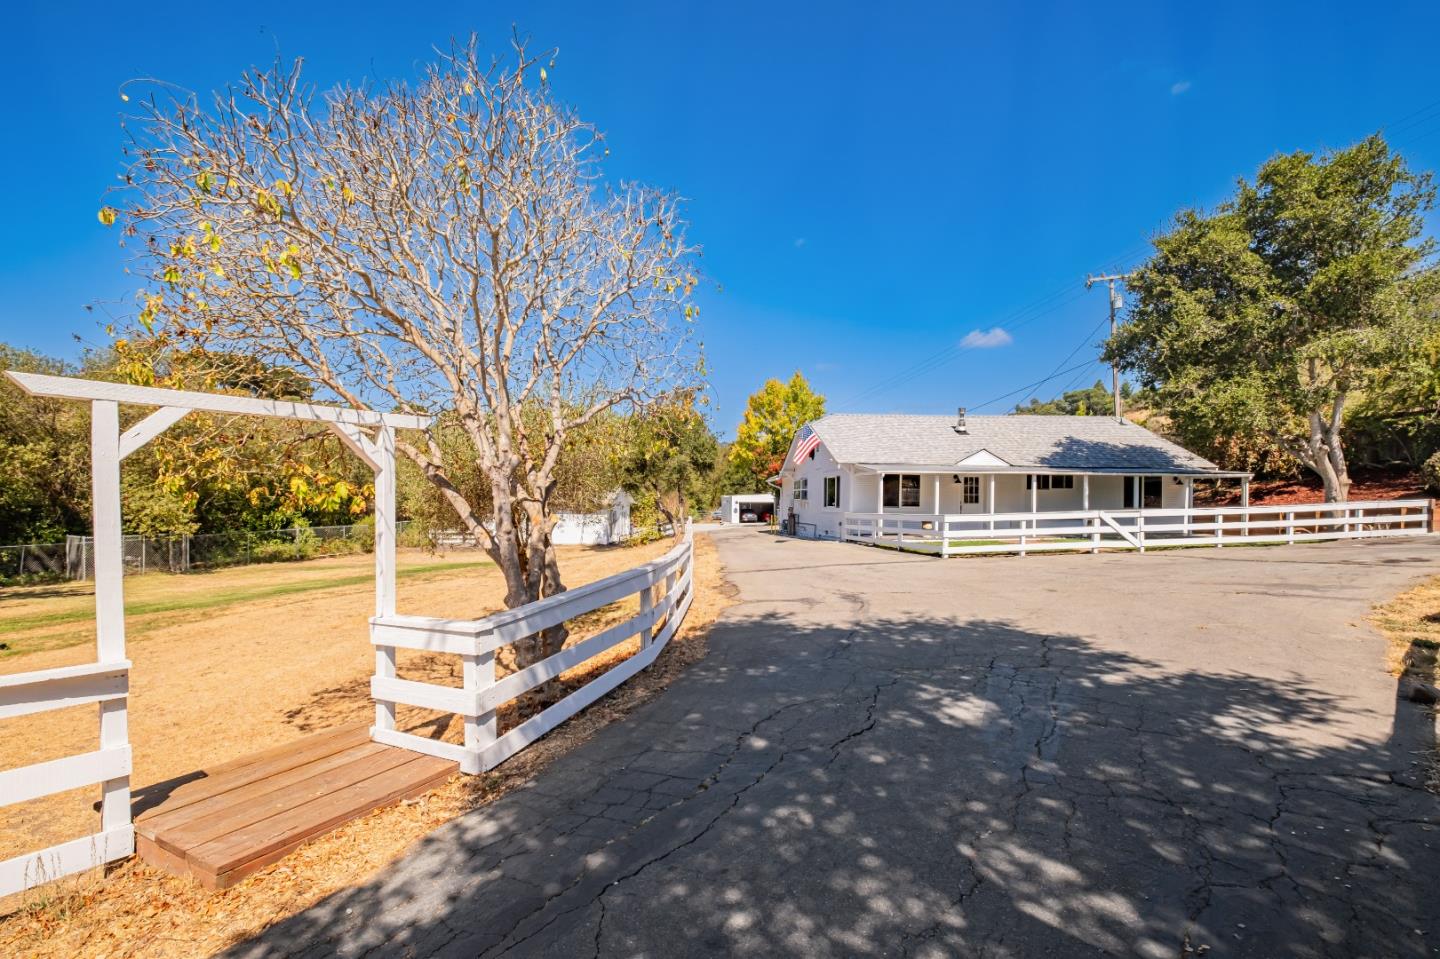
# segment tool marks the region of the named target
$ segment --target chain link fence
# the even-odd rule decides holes
[[[67,574],[66,543],[53,544],[27,544],[7,546],[0,546],[0,580],[30,577],[50,577]]]
[[[369,523],[259,531],[237,531],[165,537],[123,536],[124,573],[167,572],[176,573],[238,565],[299,560],[364,552],[373,550],[374,530]],[[93,537],[70,535],[64,543],[0,546],[0,579],[17,579],[26,577],[61,576],[78,581],[94,577],[94,550]],[[397,523],[397,533],[404,532],[409,522]]]

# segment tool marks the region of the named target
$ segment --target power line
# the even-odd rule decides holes
[[[892,375],[853,395],[839,405],[843,407],[850,407],[869,397],[883,393],[894,387],[915,377],[935,370],[962,354],[978,349],[976,345],[965,345],[962,340]],[[1038,319],[1079,299],[1081,295],[1071,295],[1070,297],[1018,321],[1011,317],[996,321],[995,325],[1012,330],[1019,329]],[[1062,290],[1038,303],[1044,303],[1063,295],[1068,291]],[[1025,309],[1012,316],[1023,316]]]
[[[1062,396],[1067,393],[1076,388],[1081,380],[1084,379],[1088,370],[1096,366],[1103,366],[1099,358],[1095,359],[1071,380],[1059,390],[1058,395]]]
[[[914,364],[873,384],[836,405],[841,409],[852,408],[861,401],[885,392],[918,376],[934,371],[961,355],[979,348],[972,345],[967,346],[961,341],[937,352]],[[1007,316],[994,321],[994,325],[1011,330],[1020,329],[1082,298],[1085,291],[1076,291],[1067,283],[1048,294]],[[1125,262],[1144,251],[1148,241],[1123,252],[1111,261]]]
[[[986,401],[970,408],[972,410],[979,410],[1019,394],[1025,393],[1053,379],[1085,368],[1094,364],[1096,360],[1087,360],[1085,362],[1053,374],[1026,386]]]

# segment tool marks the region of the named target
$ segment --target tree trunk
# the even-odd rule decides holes
[[[1309,415],[1309,435],[1299,454],[1302,463],[1320,476],[1324,485],[1324,501],[1328,503],[1346,502],[1351,484],[1349,477],[1342,436],[1343,413],[1347,395],[1341,392],[1334,400],[1328,413],[1320,409],[1312,410]]]

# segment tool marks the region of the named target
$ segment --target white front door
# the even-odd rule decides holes
[[[961,514],[988,512],[984,501],[984,484],[980,476],[970,476],[962,475],[960,487],[961,499]]]

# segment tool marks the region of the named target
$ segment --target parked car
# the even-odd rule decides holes
[[[740,513],[740,522],[745,523],[754,523],[759,521],[759,516],[753,511],[749,510],[745,510]]]
[[[718,508],[713,510],[710,514],[710,519],[713,521],[719,521],[721,518],[721,510]]]

